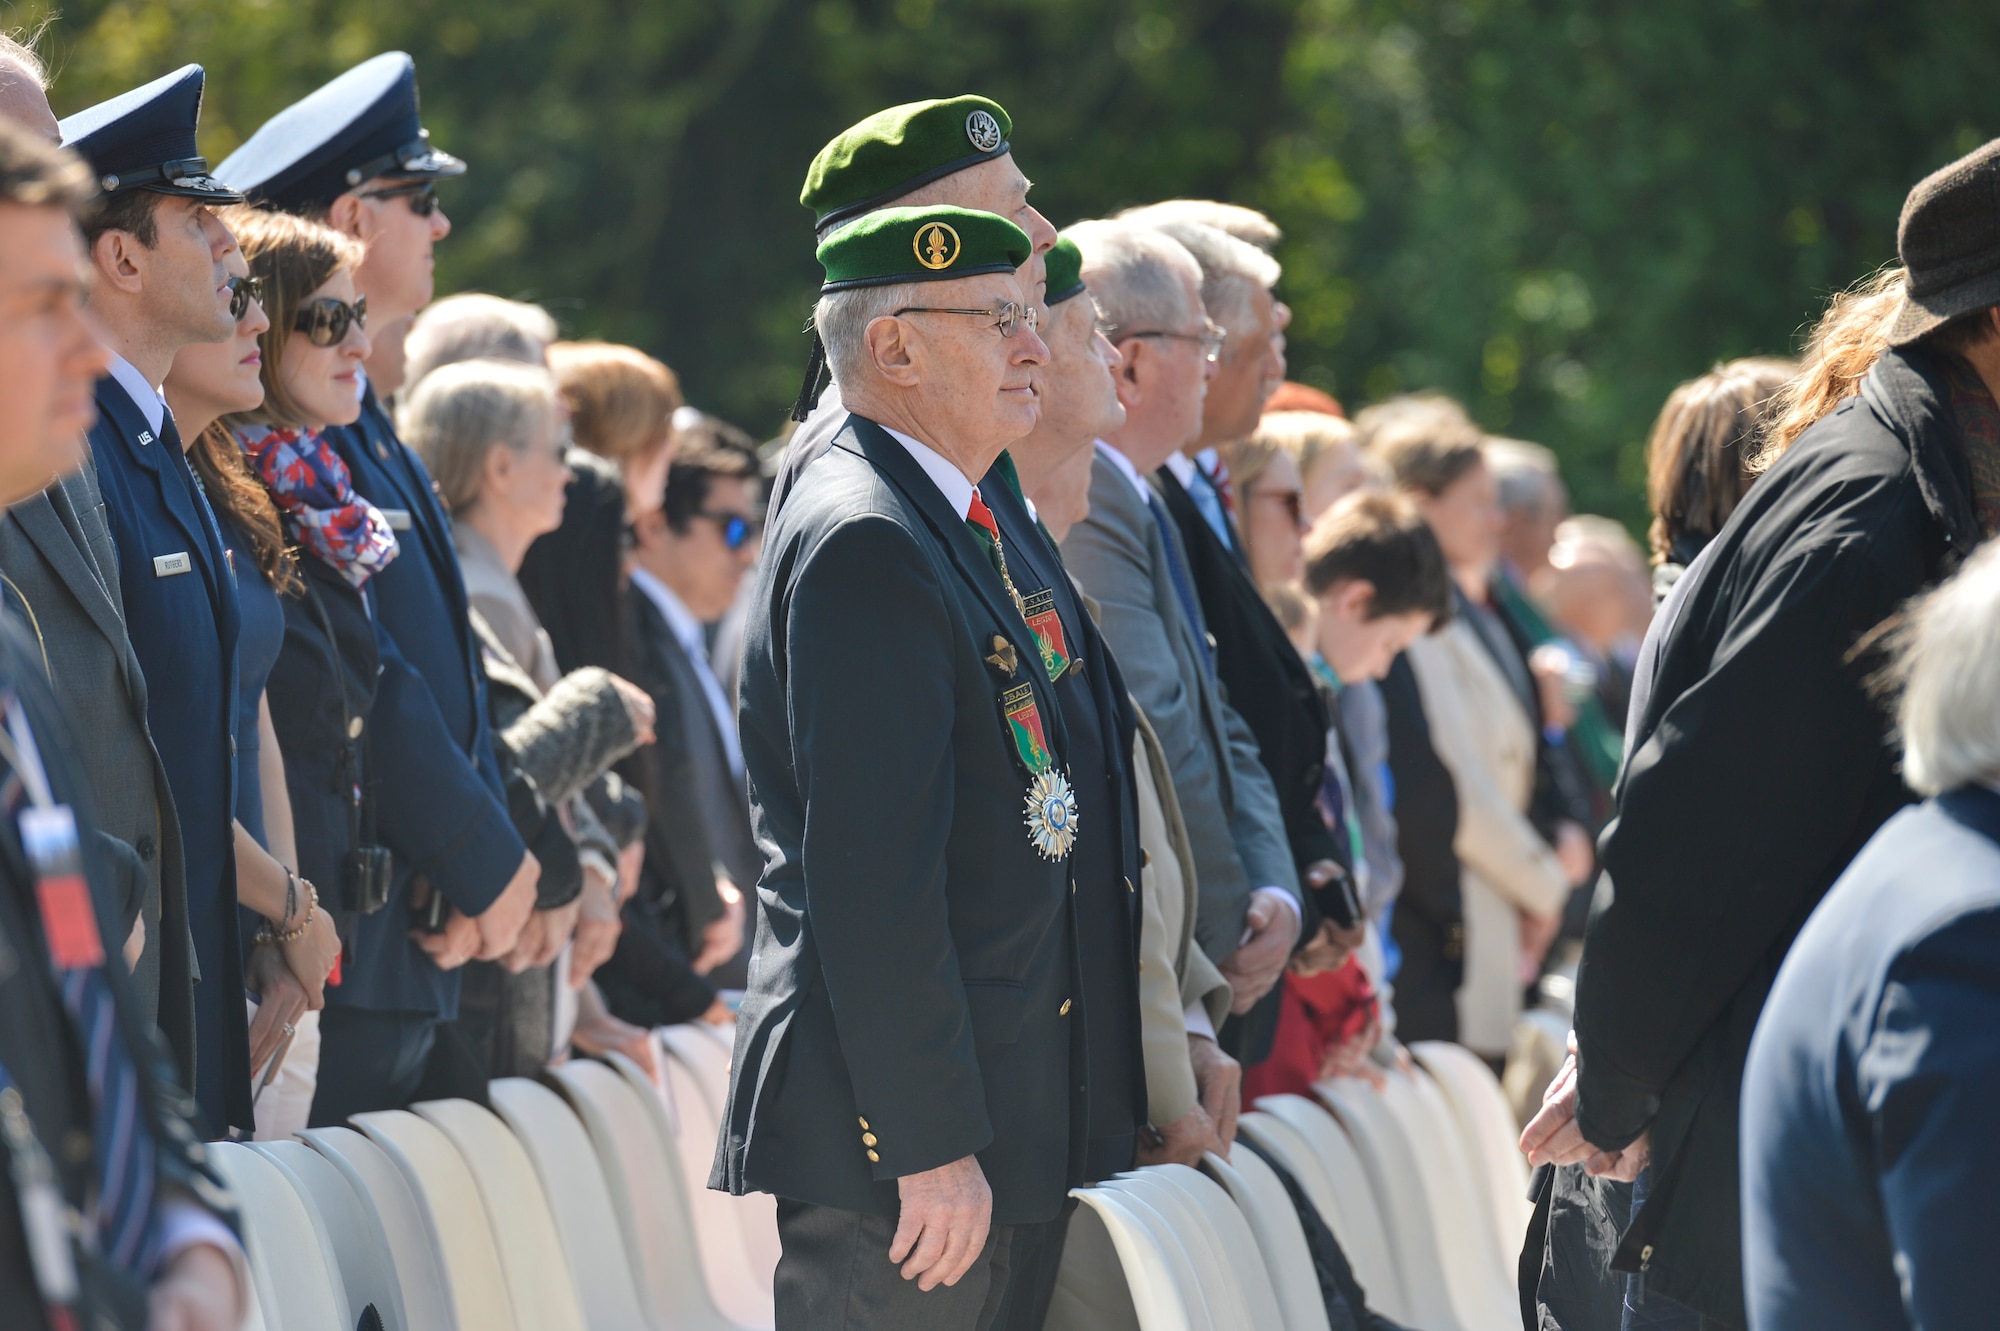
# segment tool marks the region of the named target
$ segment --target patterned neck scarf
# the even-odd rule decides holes
[[[305,550],[333,568],[357,589],[398,555],[398,542],[382,512],[354,491],[347,466],[316,430],[257,425],[235,429],[235,436],[283,516],[287,530]]]
[[[1949,402],[1965,452],[1971,481],[1975,514],[1983,536],[1990,539],[2000,533],[2000,409],[1977,372],[1957,355],[1944,356]]]

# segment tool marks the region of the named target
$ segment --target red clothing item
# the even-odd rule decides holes
[[[1247,1109],[1264,1095],[1285,1094],[1310,1095],[1328,1051],[1360,1035],[1378,1009],[1378,998],[1366,973],[1352,956],[1340,969],[1309,976],[1287,974],[1283,976],[1280,1015],[1270,1057],[1246,1070],[1243,1079],[1243,1103]]]

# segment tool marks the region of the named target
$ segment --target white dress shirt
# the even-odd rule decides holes
[[[161,433],[167,414],[167,406],[160,388],[148,383],[144,375],[128,361],[115,353],[110,354],[109,373],[120,385],[145,417],[149,428],[156,438]]]
[[[914,437],[885,426],[884,430],[894,438],[913,458],[937,487],[947,502],[963,521],[967,517],[976,485],[954,463]]]

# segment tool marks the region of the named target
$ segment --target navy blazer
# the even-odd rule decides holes
[[[349,468],[355,491],[391,516],[400,549],[397,558],[370,579],[366,587],[375,611],[381,672],[369,724],[379,834],[396,859],[389,904],[355,923],[341,986],[329,991],[329,1001],[366,1009],[427,1013],[450,1019],[457,1012],[458,976],[438,969],[408,937],[411,881],[419,872],[463,914],[478,915],[500,895],[518,867],[526,849],[509,816],[486,717],[485,684],[448,521],[421,460],[401,443],[371,387],[356,425],[327,430],[326,438]]]
[[[88,434],[118,558],[129,638],[148,685],[148,722],[172,792],[181,828],[189,925],[199,972],[195,993],[197,1098],[212,1127],[251,1126],[248,1047],[233,849],[237,593],[216,520],[167,419],[158,438],[122,384],[107,375],[95,387],[99,418]]]
[[[1076,1072],[1072,864],[1041,858],[1023,825],[1028,778],[1002,706],[1010,690],[1028,689],[1056,766],[1066,767],[1070,741],[1039,651],[986,554],[916,461],[880,427],[853,416],[768,532],[747,624],[739,710],[755,829],[767,862],[756,898],[756,935],[712,1185],[889,1217],[898,1211],[896,1179],[976,1154],[992,1189],[995,1225],[1052,1220],[1082,1169],[1087,1088]]]
[[[1993,1129],[2000,1098],[2000,793],[1970,786],[1902,812],[1885,824],[1819,904],[1780,969],[1753,1038],[1742,1093],[1742,1190],[1746,1296],[1752,1324],[1764,1331],[1973,1327],[1993,1324],[1991,1257],[2000,1197],[2000,1146]]]

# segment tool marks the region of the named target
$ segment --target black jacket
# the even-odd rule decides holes
[[[769,530],[747,623],[739,712],[755,828],[767,862],[756,900],[756,939],[711,1187],[753,1191],[884,1217],[898,1212],[897,1179],[976,1154],[993,1192],[993,1224],[1041,1223],[1056,1217],[1081,1170],[1087,1088],[1072,1071],[1074,902],[1068,863],[1041,857],[1022,824],[1030,779],[1014,738],[1031,700],[1048,753],[1060,770],[1070,743],[1035,638],[1010,601],[988,556],[915,460],[882,429],[853,416]]]
[[[1202,614],[1215,643],[1214,665],[1229,702],[1243,717],[1259,745],[1261,759],[1275,788],[1294,861],[1301,871],[1316,861],[1340,861],[1336,840],[1316,805],[1323,778],[1329,718],[1310,671],[1236,555],[1221,541],[1171,470],[1161,466],[1153,478],[1180,533]],[[1310,938],[1311,920],[1300,936]]]
[[[1615,890],[1591,921],[1578,986],[1576,1025],[1581,1054],[1579,1123],[1588,1141],[1616,1150],[1651,1128],[1653,1177],[1648,1197],[1613,1259],[1620,1269],[1647,1268],[1650,1288],[1731,1326],[1744,1326],[1738,1195],[1737,1103],[1748,1042],[1776,969],[1805,918],[1869,835],[1911,797],[1899,777],[1885,710],[1863,688],[1875,662],[1856,645],[1910,598],[1945,577],[1978,539],[1959,430],[1950,410],[1942,359],[1917,349],[1886,353],[1853,399],[1809,430],[1751,491],[1656,624],[1657,662],[1628,745],[1615,816],[1601,839],[1601,857]]]
[[[565,459],[572,471],[560,527],[533,542],[516,577],[550,638],[558,665],[566,673],[594,664],[624,676],[629,673],[626,617],[623,610],[626,494],[617,466],[580,448],[572,448]]]
[[[1406,1041],[1458,1038],[1456,995],[1463,982],[1464,928],[1459,861],[1454,848],[1459,811],[1454,781],[1432,745],[1417,681],[1406,655],[1399,655],[1380,685],[1387,721],[1398,852],[1403,864],[1403,881],[1392,916],[1391,933],[1403,957],[1394,992],[1399,1035]]]

